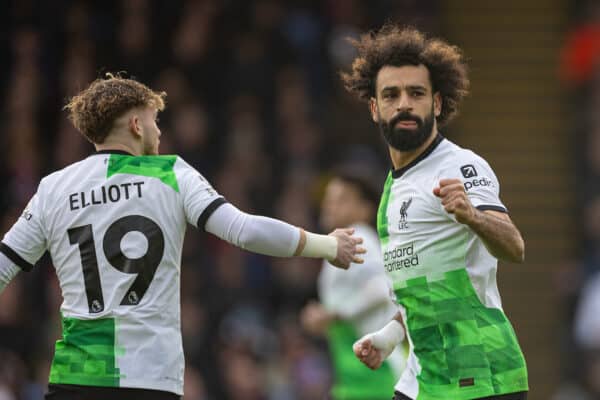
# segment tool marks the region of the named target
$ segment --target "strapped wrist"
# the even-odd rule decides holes
[[[372,338],[373,344],[384,352],[386,357],[391,353],[396,346],[404,340],[405,336],[404,328],[400,322],[393,318],[390,322],[381,329],[373,334]]]
[[[334,236],[315,234],[301,229],[301,235],[297,250],[296,250],[295,255],[306,257],[320,258],[324,258],[328,260],[334,260],[337,256],[337,240]]]

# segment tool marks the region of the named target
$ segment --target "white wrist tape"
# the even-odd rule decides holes
[[[336,238],[332,236],[310,233],[312,232],[305,231],[306,237],[306,242],[300,254],[300,255],[305,257],[322,258],[332,261],[337,257],[337,248],[338,244]]]
[[[373,345],[382,352],[384,359],[388,357],[394,349],[405,337],[405,332],[402,324],[395,319],[392,319],[388,324],[378,331],[370,334],[370,338]]]

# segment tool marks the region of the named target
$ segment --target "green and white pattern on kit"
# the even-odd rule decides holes
[[[123,354],[124,350],[117,347],[115,342],[116,322],[114,318],[107,318],[88,320],[62,317],[63,338],[57,341],[55,348],[55,354],[51,369],[49,382],[55,384],[77,384],[108,387],[119,387],[121,375],[116,363],[116,357]]]
[[[470,389],[461,386],[461,379],[472,378],[475,384],[472,389],[486,393],[503,393],[521,390],[528,384],[522,380],[527,374],[524,358],[521,353],[512,327],[501,310],[483,306],[474,290],[466,270],[463,268],[446,272],[442,280],[428,281],[426,277],[415,278],[407,281],[405,288],[398,288],[395,292],[399,301],[407,309],[407,324],[414,346],[414,351],[423,370],[417,378],[419,382],[419,399],[460,398]]]
[[[154,177],[159,179],[168,186],[172,187],[176,192],[180,192],[176,176],[173,169],[177,158],[175,155],[151,156],[134,156],[115,154],[111,154],[108,165],[107,174],[107,178],[119,173],[137,175],[150,177]]]

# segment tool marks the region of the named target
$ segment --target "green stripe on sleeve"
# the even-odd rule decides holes
[[[157,178],[167,185],[171,187],[178,193],[179,189],[174,169],[174,165],[177,159],[177,155],[149,156],[133,156],[117,154],[111,154],[109,160],[107,172],[107,178],[119,173],[126,174],[138,175]]]

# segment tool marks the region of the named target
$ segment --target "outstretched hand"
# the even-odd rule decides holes
[[[366,249],[358,245],[363,244],[363,238],[352,236],[354,233],[354,228],[343,228],[341,229],[336,229],[328,235],[335,237],[338,243],[337,250],[337,254],[335,260],[328,260],[331,264],[339,268],[348,269],[351,263],[356,263],[360,264],[365,261],[357,255],[366,253]]]

